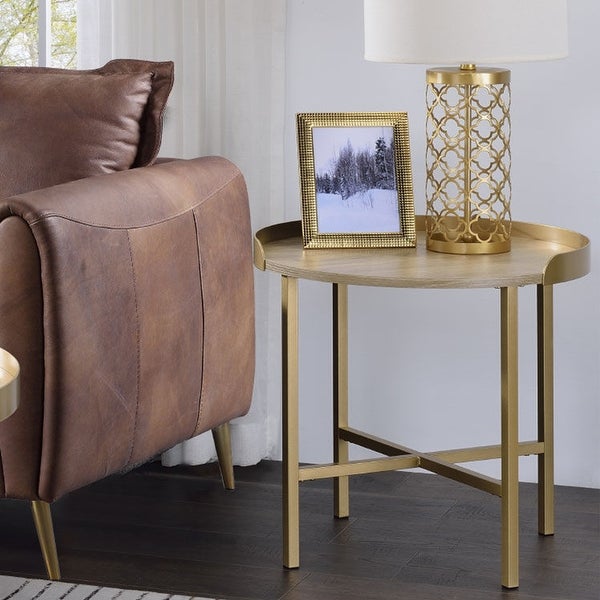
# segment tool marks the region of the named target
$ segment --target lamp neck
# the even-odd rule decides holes
[[[471,72],[476,70],[476,65],[471,63],[464,63],[460,65],[460,70],[463,71],[467,71]]]

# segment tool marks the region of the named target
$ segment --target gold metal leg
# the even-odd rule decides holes
[[[340,438],[340,428],[348,428],[348,300],[347,285],[333,283],[333,360],[334,364],[333,377],[333,432],[334,436],[333,445],[334,463],[347,462],[349,458],[348,442]],[[349,476],[334,477],[334,515],[339,518],[349,517]]]
[[[544,452],[538,455],[538,532],[543,535],[554,535],[554,450],[553,411],[553,286],[538,285],[537,290],[538,355],[538,440],[544,443]]]
[[[519,586],[519,506],[518,461],[519,454],[518,437],[518,287],[501,288],[501,453],[502,475],[502,549],[502,585],[507,588],[514,588]]]
[[[225,423],[212,429],[212,433],[217,455],[223,483],[225,489],[231,490],[235,490],[235,484],[231,444],[229,423]]]
[[[299,447],[298,424],[298,279],[282,276],[282,389],[283,469],[283,563],[286,568],[299,568]]]
[[[60,571],[55,540],[50,507],[48,503],[41,501],[32,501],[31,508],[44,562],[49,579],[54,580],[60,580]]]

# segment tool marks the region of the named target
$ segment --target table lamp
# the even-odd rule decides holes
[[[427,134],[426,155],[426,220],[427,248],[434,251],[458,254],[490,254],[510,251],[511,222],[510,143],[510,70],[478,65],[555,59],[567,56],[567,17],[566,0],[364,0],[365,59],[386,62],[455,65],[429,69],[426,73]]]

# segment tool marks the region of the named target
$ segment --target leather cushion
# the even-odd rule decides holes
[[[0,67],[0,78],[4,72],[24,72],[69,75],[124,74],[151,74],[151,91],[140,122],[140,141],[133,167],[147,166],[154,163],[159,150],[162,136],[162,125],[164,110],[174,82],[174,63],[170,61],[159,62],[136,59],[115,59],[110,61],[103,66],[92,70],[80,70],[39,67]]]
[[[162,116],[173,81],[173,62],[157,63],[139,60],[119,59],[110,62],[98,69],[83,71],[30,67],[0,67],[0,185],[0,197],[5,197],[93,175],[147,165],[154,161],[159,150],[162,132]]]
[[[151,73],[151,92],[140,123],[140,143],[133,167],[147,166],[154,163],[161,145],[163,117],[168,98],[172,89],[174,80],[174,63],[170,61],[157,62],[134,59],[115,59],[95,71],[101,74],[122,73]]]

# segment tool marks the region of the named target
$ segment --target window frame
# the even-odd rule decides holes
[[[51,65],[51,45],[52,41],[51,28],[51,17],[52,13],[51,0],[38,0],[38,66],[46,67]]]

